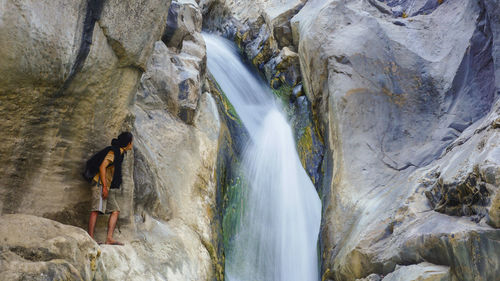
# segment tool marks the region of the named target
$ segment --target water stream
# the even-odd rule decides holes
[[[251,137],[243,153],[242,168],[249,187],[244,196],[245,200],[240,223],[237,227],[236,233],[226,250],[225,269],[225,279],[231,281],[318,281],[318,267],[317,244],[321,212],[321,203],[313,185],[300,163],[291,129],[280,107],[280,103],[276,101],[270,89],[247,67],[243,63],[234,44],[227,40],[214,35],[204,34],[207,47],[208,68],[234,107]]]

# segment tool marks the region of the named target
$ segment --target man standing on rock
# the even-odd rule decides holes
[[[122,245],[124,244],[113,239],[113,234],[117,221],[120,210],[115,197],[114,189],[118,189],[122,182],[122,162],[126,151],[132,150],[133,135],[129,132],[123,132],[117,138],[112,140],[111,145],[102,150],[96,154],[89,160],[88,159],[84,177],[92,179],[93,184],[92,186],[91,211],[88,232],[90,236],[94,239],[94,232],[98,214],[100,213],[107,214],[111,213],[108,223],[108,228],[107,237],[105,243],[113,245]]]

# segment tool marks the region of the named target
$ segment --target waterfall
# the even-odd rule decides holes
[[[242,167],[248,186],[244,196],[245,200],[240,223],[230,246],[226,249],[225,276],[227,281],[318,281],[318,265],[317,244],[321,215],[321,203],[312,183],[301,165],[296,149],[292,131],[279,105],[271,91],[258,76],[243,64],[235,46],[228,40],[209,34],[204,34],[207,47],[207,62],[209,70],[234,107],[249,134],[250,138],[243,154]]]

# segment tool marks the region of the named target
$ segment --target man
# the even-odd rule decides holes
[[[91,206],[91,211],[90,215],[88,233],[94,240],[94,232],[98,214],[101,213],[111,214],[109,218],[107,237],[105,243],[112,245],[122,245],[124,244],[113,239],[113,234],[120,210],[116,200],[114,190],[120,187],[122,180],[122,161],[126,152],[132,149],[133,135],[129,132],[123,132],[117,138],[112,140],[111,146],[107,147],[96,154],[88,161],[85,174],[95,175],[93,179]]]

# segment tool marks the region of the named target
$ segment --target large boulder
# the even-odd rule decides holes
[[[171,220],[167,223],[148,217],[139,226],[135,237],[126,245],[121,247],[105,245],[101,246],[102,252],[101,257],[103,270],[106,274],[107,280],[167,280],[172,281],[195,280],[213,280],[213,270],[209,254],[201,242],[197,233],[178,219]]]
[[[159,39],[165,28],[164,24],[167,19],[167,13],[171,1],[167,0],[145,0],[131,1],[109,0],[104,3],[101,20],[99,21],[99,25],[102,29],[108,41],[114,52],[120,61],[120,66],[132,66],[144,69],[150,54],[153,48],[153,43]]]
[[[201,35],[201,21],[198,21],[197,26],[189,35],[182,38],[180,43],[167,47],[163,41],[157,41],[139,85],[133,110],[135,143],[133,180],[135,184],[134,203],[136,216],[134,233],[130,240],[135,241],[129,247],[135,254],[133,259],[127,259],[127,250],[117,249],[102,252],[106,264],[120,265],[112,274],[112,278],[118,280],[125,278],[130,269],[137,280],[212,280],[220,277],[218,246],[218,230],[215,223],[215,215],[218,209],[216,202],[217,187],[215,174],[221,124],[216,103],[211,94],[203,90],[205,81],[206,63],[206,54],[204,41]],[[179,11],[192,11],[174,19],[180,20],[175,24],[181,30],[190,30],[185,24],[195,22],[199,13],[198,6],[193,1],[176,1]]]
[[[83,19],[86,9],[86,1],[81,0],[68,3],[64,1],[3,1],[2,6],[0,36],[0,54],[1,62],[0,71],[2,78],[0,82],[0,91],[5,92],[20,88],[48,88],[53,90],[60,86],[64,80],[69,75],[72,65],[76,58],[81,41],[84,23]]]
[[[0,272],[3,280],[103,280],[103,267],[100,247],[80,228],[66,225],[44,218],[28,215],[0,215]]]
[[[143,1],[133,4],[129,1],[83,1],[68,3],[60,1],[9,1],[2,4],[2,24],[0,28],[0,41],[4,44],[0,58],[2,77],[0,88],[0,118],[4,121],[0,124],[1,136],[0,152],[3,156],[0,162],[0,213],[21,213],[36,214],[63,222],[85,227],[90,195],[88,184],[82,181],[81,172],[86,159],[105,146],[122,130],[130,130],[132,125],[129,108],[135,94],[145,60],[150,54],[154,44],[162,35],[170,1]]]
[[[200,9],[194,0],[181,0],[172,2],[169,11],[169,15],[167,19],[167,26],[161,40],[169,47],[174,47],[178,49],[182,48],[182,42],[194,34],[201,32],[202,22],[202,15]]]
[[[403,17],[390,13],[376,1],[353,1],[317,0],[308,2],[291,21],[294,40],[299,43],[298,50],[305,92],[312,104],[314,116],[320,121],[321,132],[329,147],[331,158],[324,160],[325,184],[322,189],[324,210],[321,237],[324,280],[354,280],[374,273],[385,275],[393,271],[396,265],[417,264],[424,261],[450,267],[451,278],[462,280],[493,280],[499,269],[498,238],[496,202],[499,152],[498,131],[495,126],[498,115],[498,63],[497,24],[493,16],[497,10],[489,1],[448,1],[424,10],[425,3],[417,10]],[[384,1],[403,6],[408,1]]]
[[[185,12],[176,25],[190,34],[180,39],[180,46],[168,48],[160,40],[164,33],[170,1],[153,0],[135,1],[92,1],[69,4],[58,1],[45,1],[41,4],[30,1],[6,1],[2,6],[2,19],[8,19],[0,28],[0,38],[3,43],[0,71],[8,78],[0,82],[1,151],[0,192],[0,214],[21,213],[39,215],[25,222],[24,216],[3,216],[0,226],[2,257],[0,271],[14,280],[33,277],[43,280],[63,279],[90,280],[211,280],[222,272],[217,254],[217,230],[213,223],[217,210],[215,172],[220,124],[217,107],[210,93],[204,91],[206,53],[201,31],[200,11],[195,1],[176,1]],[[42,217],[86,228],[90,196],[89,185],[82,180],[81,173],[86,159],[109,143],[122,130],[133,131],[135,148],[124,157],[123,186],[116,192],[121,211],[114,237],[127,245],[122,247],[105,245],[100,247],[81,229],[60,224]],[[105,240],[107,216],[99,216],[96,232],[97,241]],[[195,28],[185,27],[190,23],[195,23]],[[21,235],[22,230],[34,236]]]

